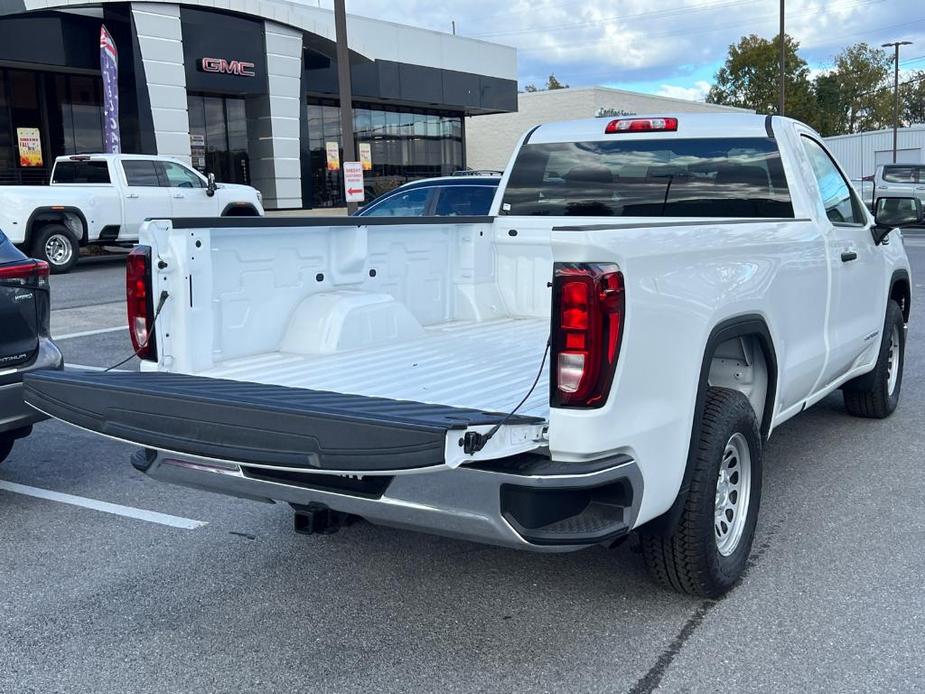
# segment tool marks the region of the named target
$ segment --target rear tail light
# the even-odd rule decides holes
[[[622,273],[614,265],[558,263],[554,265],[553,302],[551,402],[553,406],[591,408],[601,407],[607,400],[620,348],[625,311],[625,293]]]
[[[12,265],[0,266],[0,280],[7,284],[13,283],[21,286],[39,289],[47,289],[49,285],[49,266],[45,261],[31,259],[26,261]]]
[[[605,129],[605,134],[615,134],[641,132],[677,131],[678,125],[678,118],[666,117],[664,118],[628,118],[616,119],[609,122]]]
[[[126,287],[127,309],[130,336],[135,352],[140,359],[157,361],[156,339],[153,330],[154,311],[151,281],[151,249],[147,246],[136,246],[128,255],[126,267]]]

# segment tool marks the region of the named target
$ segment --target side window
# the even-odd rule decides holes
[[[123,160],[122,164],[128,186],[149,187],[158,187],[160,185],[154,160]]]
[[[474,216],[487,215],[496,191],[495,187],[480,185],[456,185],[444,187],[440,190],[435,214],[439,216]]]
[[[828,219],[834,224],[862,224],[867,220],[860,208],[850,186],[839,171],[828,153],[816,142],[809,137],[803,136],[804,148],[809,159],[821,194],[823,203]]]
[[[159,165],[167,182],[167,187],[178,188],[204,188],[205,185],[200,178],[187,168],[179,164],[172,162],[158,162]]]
[[[883,175],[883,180],[887,182],[896,183],[915,183],[916,178],[915,173],[915,168],[911,166],[884,166]]]
[[[364,216],[385,217],[424,216],[431,188],[418,188],[408,191],[394,194],[372,207]]]

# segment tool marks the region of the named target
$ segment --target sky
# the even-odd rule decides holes
[[[345,0],[348,13],[449,32],[455,19],[458,34],[517,47],[518,53],[518,78],[521,88],[527,84],[543,85],[551,72],[562,82],[574,87],[600,85],[702,101],[726,55],[729,45],[751,32],[771,39],[778,32],[779,0],[509,0],[505,2],[479,0]],[[902,71],[925,70],[925,0],[787,0],[786,31],[801,43],[800,53],[814,71],[827,69],[841,48],[863,40],[877,46],[887,41],[912,40],[915,45],[903,47],[900,62]],[[333,0],[301,0],[331,9]]]

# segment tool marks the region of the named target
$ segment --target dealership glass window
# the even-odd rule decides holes
[[[464,167],[461,116],[407,108],[386,108],[370,104],[354,104],[354,136],[356,144],[369,143],[373,168],[364,175],[367,202],[410,180],[449,174]],[[327,167],[326,142],[336,142],[339,149],[339,159],[343,159],[339,109],[336,101],[308,99],[307,114],[309,157],[312,175],[312,204],[316,207],[344,205],[341,170],[329,171]]]
[[[247,131],[246,99],[237,97],[189,94],[188,105],[193,166],[203,173],[213,173],[219,182],[250,184],[250,178]]]
[[[7,96],[8,82],[6,70],[0,70],[0,183],[12,183],[16,182],[14,175],[16,163],[15,146],[8,100]]]
[[[54,159],[60,155],[101,152],[103,148],[103,125],[102,88],[99,76],[58,74],[47,72],[12,69],[0,69],[0,184],[47,184]],[[21,166],[19,158],[17,128],[35,128],[39,131],[42,153],[42,166]]]

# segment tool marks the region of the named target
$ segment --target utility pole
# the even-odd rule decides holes
[[[455,20],[453,20],[451,21],[452,29],[452,34],[455,35],[456,35],[456,24]]]
[[[352,162],[357,160],[354,139],[351,74],[348,46],[346,22],[345,0],[335,0],[335,25],[338,80],[338,87],[340,99],[341,135],[343,149],[342,173],[344,162]],[[357,203],[346,202],[348,214],[352,215],[357,209]]]
[[[785,0],[780,0],[780,8],[779,15],[780,27],[779,31],[780,45],[779,70],[779,115],[783,116],[785,113],[785,78],[786,56],[785,31]]]
[[[900,47],[906,45],[911,45],[911,41],[899,41],[881,44],[883,48],[893,47],[895,51],[894,56],[894,97],[893,120],[893,140],[892,161],[895,165],[897,159],[898,130],[899,118],[899,97],[898,93],[899,79],[899,59]]]

